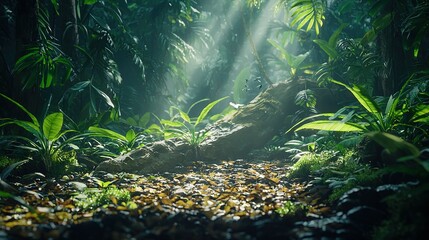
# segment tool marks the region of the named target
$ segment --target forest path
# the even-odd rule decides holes
[[[255,161],[235,160],[211,164],[196,162],[179,173],[168,173],[149,175],[139,175],[123,173],[116,174],[104,173],[85,174],[80,176],[66,176],[58,180],[41,180],[30,183],[16,185],[38,193],[39,197],[29,193],[23,197],[36,211],[30,212],[25,208],[11,203],[1,206],[1,226],[10,239],[153,239],[246,239],[264,239],[287,238],[295,234],[294,225],[297,221],[316,219],[329,212],[329,208],[320,202],[320,197],[309,193],[306,183],[292,183],[286,176],[290,165],[283,161]],[[131,197],[127,203],[121,203],[118,196],[107,196],[104,205],[85,209],[84,201],[90,202],[90,196],[109,188],[114,189],[126,189]]]

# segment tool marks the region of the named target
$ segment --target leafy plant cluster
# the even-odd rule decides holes
[[[306,210],[306,206],[305,205],[301,203],[296,203],[291,201],[287,201],[283,203],[282,207],[276,209],[275,212],[279,214],[281,218],[282,217],[289,216],[294,216],[298,214],[300,214]]]
[[[196,118],[191,118],[189,115],[193,107],[200,103],[208,100],[209,99],[204,99],[197,102],[191,105],[187,112],[183,111],[177,107],[171,107],[170,110],[172,116],[169,120],[165,119],[159,119],[160,125],[156,125],[152,126],[149,130],[151,132],[158,133],[162,134],[164,139],[177,138],[181,139],[190,144],[192,147],[197,148],[208,136],[210,132],[209,128],[202,128],[205,126],[204,122],[208,123],[208,114],[212,109],[216,105],[220,102],[226,99],[228,97],[223,97],[223,98],[213,101],[206,105],[201,111]],[[211,118],[216,118],[216,115]],[[175,115],[174,112],[178,112]]]
[[[130,202],[131,198],[130,193],[127,189],[119,189],[114,185],[110,182],[105,182],[98,180],[98,184],[102,189],[94,188],[86,188],[80,193],[74,197],[77,206],[83,209],[83,210],[94,209],[110,204],[121,205],[129,207],[131,209],[136,203]]]
[[[12,103],[25,113],[32,121],[28,121],[5,118],[0,118],[0,127],[11,125],[15,125],[23,129],[26,133],[22,135],[14,135],[9,137],[12,141],[16,141],[15,145],[20,149],[33,155],[35,162],[40,162],[46,172],[52,175],[60,175],[75,167],[79,166],[77,154],[84,154],[88,157],[97,157],[101,159],[111,158],[130,151],[133,149],[141,147],[146,143],[151,140],[151,134],[157,135],[164,139],[169,139],[173,137],[179,138],[187,142],[196,149],[207,137],[209,133],[209,128],[204,128],[206,119],[211,109],[218,103],[227,97],[216,100],[208,104],[200,113],[197,118],[191,119],[188,114],[175,107],[182,121],[172,118],[172,120],[158,119],[161,126],[154,124],[147,126],[150,120],[150,113],[146,113],[142,117],[130,118],[117,123],[127,126],[129,130],[124,134],[110,129],[97,126],[90,126],[84,133],[73,129],[63,130],[64,126],[64,114],[61,112],[55,112],[48,115],[41,122],[23,106],[14,100],[0,93],[0,96]],[[196,102],[191,108],[200,102]]]

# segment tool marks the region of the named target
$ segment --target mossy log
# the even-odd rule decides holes
[[[235,113],[226,116],[210,127],[210,136],[201,144],[197,150],[188,144],[178,140],[159,141],[154,143],[132,151],[115,159],[102,162],[96,169],[98,171],[115,172],[119,172],[158,173],[156,172],[174,171],[176,166],[186,166],[194,160],[199,160],[218,161],[230,159],[243,158],[252,150],[260,148],[276,134],[282,127],[287,127],[288,123],[285,120],[288,115],[294,114],[297,110],[294,100],[296,93],[302,89],[301,85],[284,82],[273,85],[259,95],[248,104],[238,109]]]

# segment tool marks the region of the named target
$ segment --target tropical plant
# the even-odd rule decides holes
[[[186,113],[180,109],[176,107],[171,108],[178,112],[178,115],[176,115],[170,120],[160,119],[160,123],[163,128],[159,128],[163,133],[165,139],[176,137],[184,140],[192,146],[196,148],[206,139],[210,131],[207,127],[203,129],[201,128],[202,123],[207,120],[206,118],[211,109],[217,104],[229,97],[223,97],[223,98],[213,101],[208,104],[204,107],[196,118],[191,118],[189,114],[193,107],[199,103],[208,100],[206,99],[201,100],[191,105],[191,106]]]
[[[119,133],[109,129],[94,126],[90,126],[88,130],[90,130],[88,136],[98,138],[107,138],[115,143],[118,154],[122,154],[136,148],[143,146],[142,138],[145,132],[136,132],[132,129],[128,130],[125,135]]]
[[[307,209],[307,207],[302,203],[299,202],[285,201],[281,207],[276,209],[275,212],[279,214],[281,218],[282,217],[289,216],[294,216],[301,213],[301,212],[305,212]]]
[[[53,86],[62,84],[69,79],[72,73],[72,63],[63,52],[53,36],[52,30],[49,24],[49,12],[40,5],[39,1],[36,2],[37,32],[39,40],[31,46],[27,46],[22,56],[15,62],[14,73],[20,75],[23,82],[22,88],[31,88],[35,87],[46,88]]]
[[[325,14],[327,6],[327,0],[294,0],[290,1],[284,0],[277,0],[277,8],[286,7],[291,13],[291,26],[294,26],[298,31],[306,26],[306,30],[307,32],[313,29],[318,36],[323,25],[325,18]]]
[[[16,189],[11,185],[6,180],[14,169],[28,162],[28,160],[23,160],[14,163],[10,165],[3,169],[0,173],[0,199],[3,198],[8,198],[12,199],[16,202],[23,206],[27,207],[30,211],[34,211],[34,209],[21,197],[17,195],[16,195],[19,191]]]
[[[78,193],[74,198],[77,206],[85,210],[90,209],[94,209],[98,207],[102,207],[105,205],[110,204],[121,205],[130,209],[135,208],[136,204],[130,201],[131,199],[130,192],[126,189],[120,189],[118,188],[110,182],[106,182],[96,179],[98,184],[101,189],[95,188],[85,188],[82,192]]]
[[[426,129],[413,124],[423,123],[428,124],[429,107],[426,105],[408,106],[403,102],[404,90],[409,80],[403,86],[400,92],[395,96],[391,96],[388,100],[384,111],[381,110],[380,104],[365,93],[364,89],[356,85],[349,86],[349,85],[333,80],[332,82],[345,88],[351,92],[360,105],[364,112],[359,112],[357,107],[349,106],[345,107],[334,113],[327,113],[317,114],[304,119],[292,127],[289,131],[293,130],[298,131],[306,129],[345,132],[362,132],[366,133],[375,131],[378,132],[392,132],[399,131],[399,128],[417,128],[427,135]],[[328,117],[328,120],[317,120],[306,123],[305,122],[320,117]],[[348,114],[343,113],[347,110],[349,110]],[[411,117],[403,117],[411,114]]]
[[[0,118],[0,128],[9,125],[15,125],[20,127],[32,135],[33,139],[25,136],[12,136],[12,138],[23,141],[24,143],[19,144],[18,147],[35,154],[39,160],[41,160],[47,172],[52,174],[55,169],[63,167],[64,168],[68,165],[76,165],[77,161],[73,153],[73,149],[79,148],[71,143],[80,139],[84,136],[79,134],[78,134],[68,138],[64,137],[67,133],[75,132],[70,130],[62,130],[63,124],[63,114],[59,112],[52,113],[48,115],[39,123],[39,120],[23,106],[14,100],[0,93],[0,96],[12,103],[27,114],[31,121],[20,120],[7,118]]]

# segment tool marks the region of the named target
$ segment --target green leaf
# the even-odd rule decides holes
[[[316,106],[317,100],[315,96],[313,91],[309,89],[305,89],[297,93],[296,97],[295,98],[295,104],[302,107],[313,108]]]
[[[325,120],[318,120],[316,121],[304,124],[297,128],[295,131],[306,130],[321,130],[326,131],[345,132],[360,132],[364,130],[365,129],[361,126],[357,124],[346,122],[339,121]]]
[[[210,103],[202,110],[197,119],[194,125],[195,126],[196,126],[202,121],[203,121],[209,112],[215,105],[221,101],[226,99],[228,96],[214,101]]]
[[[89,81],[81,81],[83,82],[79,82],[74,85],[69,89],[73,91],[77,91],[79,92],[86,88],[91,82]]]
[[[92,126],[88,128],[90,132],[95,134],[94,136],[104,137],[109,138],[113,140],[121,140],[125,142],[128,142],[127,138],[124,136],[114,131],[108,129]]]
[[[330,47],[335,48],[337,42],[341,33],[343,30],[347,25],[348,24],[343,23],[343,25],[342,23],[335,32],[331,35],[329,39],[328,44]]]
[[[84,0],[84,4],[87,5],[92,5],[98,2],[98,0]]]
[[[288,133],[294,129],[295,129],[299,126],[303,124],[305,122],[316,118],[325,117],[330,117],[334,116],[334,113],[320,113],[322,114],[318,114],[307,117],[303,119],[294,125],[285,132]]]
[[[23,106],[14,100],[5,95],[1,93],[0,92],[0,96],[1,96],[14,104],[27,114],[31,119],[34,125],[38,127],[40,127],[39,123],[36,117],[31,113]]]
[[[63,114],[60,112],[56,112],[58,113],[53,113],[49,115],[44,119],[43,124],[43,133],[46,138],[50,141],[54,140],[60,132],[62,128],[63,124]]]
[[[372,132],[365,134],[368,136],[379,144],[383,147],[391,154],[394,156],[400,157],[407,156],[411,156],[414,158],[418,158],[420,154],[420,152],[417,147],[416,147],[412,144],[407,142],[401,138],[391,134],[383,132]]]
[[[10,193],[2,191],[0,191],[0,197],[3,198],[10,198],[17,202],[23,206],[27,207],[30,211],[33,211],[33,208],[30,206],[29,205],[24,199],[19,196],[16,196]]]
[[[198,104],[202,102],[208,101],[210,99],[206,98],[204,99],[202,99],[197,101],[190,106],[187,112],[188,116],[190,112],[193,108],[194,107]]]
[[[98,93],[101,97],[105,99],[106,105],[107,103],[110,107],[115,108],[115,107],[112,101],[108,95],[96,87],[92,85],[92,86]]]
[[[416,107],[416,110],[412,118],[411,117],[411,122],[420,123],[424,123],[428,124],[429,122],[429,105],[420,105]]]
[[[179,112],[181,117],[185,122],[189,123],[191,122],[190,118],[187,113],[186,113],[179,109]]]
[[[352,87],[349,86],[341,82],[333,80],[331,80],[332,82],[342,86],[349,90],[354,96],[359,103],[370,113],[374,115],[378,120],[381,120],[381,111],[379,107],[374,100],[365,93],[363,89],[356,85]]]
[[[160,122],[163,126],[164,125],[172,127],[183,127],[184,125],[183,123],[178,121],[174,121],[162,119]]]
[[[133,141],[136,137],[137,136],[134,130],[133,129],[129,129],[131,130],[128,130],[125,136],[127,140],[127,142],[129,142]]]
[[[370,29],[369,31],[365,33],[365,34],[362,38],[360,42],[361,42],[362,46],[363,45],[369,44],[369,43],[374,41],[376,37],[376,33],[374,29]]]
[[[1,179],[5,180],[10,174],[14,169],[28,162],[28,160],[23,160],[12,164],[8,166],[0,172],[0,179]]]
[[[0,127],[6,126],[7,125],[14,124],[22,128],[31,133],[36,137],[39,138],[41,133],[40,132],[39,126],[37,126],[31,122],[27,121],[15,120],[11,120],[0,124]]]
[[[376,32],[378,32],[384,29],[388,26],[390,25],[390,24],[393,20],[394,14],[392,13],[387,13],[389,14],[385,14],[384,16],[377,19],[373,22],[373,26]]]
[[[146,112],[142,117],[140,117],[138,126],[145,128],[149,122],[151,117],[151,113],[150,112]]]
[[[321,39],[314,39],[313,42],[317,44],[331,59],[333,59],[337,58],[338,54],[338,53],[335,48],[336,47],[333,47],[327,42]]]

